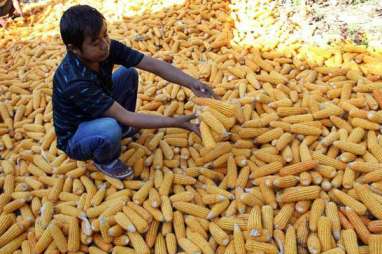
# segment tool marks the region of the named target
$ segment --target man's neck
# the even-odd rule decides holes
[[[100,66],[98,62],[89,62],[83,59],[81,59],[86,66],[90,69],[96,72],[99,72],[99,68]]]

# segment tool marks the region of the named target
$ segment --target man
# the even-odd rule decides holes
[[[69,157],[78,160],[93,160],[98,170],[110,176],[123,179],[132,175],[133,171],[119,160],[121,138],[132,135],[142,128],[155,128],[176,127],[185,129],[199,133],[198,126],[190,122],[195,116],[191,115],[175,117],[174,118],[135,113],[138,83],[138,74],[134,67],[153,73],[169,81],[191,89],[198,96],[209,97],[213,96],[212,89],[168,63],[152,58],[109,38],[105,18],[95,9],[86,5],[78,5],[70,8],[63,14],[60,23],[60,30],[63,41],[67,48],[67,54],[55,73],[53,83],[53,116],[58,148],[66,152]],[[123,65],[116,72],[112,73],[113,64]]]

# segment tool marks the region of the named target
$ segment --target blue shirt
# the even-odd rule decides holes
[[[115,64],[122,65],[128,68],[137,65],[145,55],[112,39],[110,47],[110,53],[108,58],[104,61],[100,63],[100,71],[96,72],[90,69],[74,54],[68,51],[63,60],[56,70],[53,80],[53,94],[52,98],[53,114],[53,119],[57,140],[57,147],[66,152],[66,147],[69,139],[73,136],[80,123],[101,117],[108,108],[115,102],[111,96],[112,86],[112,71]]]

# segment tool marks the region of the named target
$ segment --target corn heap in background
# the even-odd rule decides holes
[[[348,44],[328,51],[317,49],[308,51],[300,47],[280,49],[237,47],[230,46],[233,24],[229,17],[230,8],[225,1],[195,1],[154,13],[146,13],[136,17],[112,22],[108,25],[112,38],[119,39],[139,50],[170,62],[211,85],[222,101],[194,97],[190,90],[166,82],[151,74],[141,73],[137,109],[141,112],[171,116],[198,112],[202,137],[179,129],[142,130],[137,140],[124,139],[121,159],[134,168],[136,180],[122,181],[110,178],[96,171],[92,163],[71,160],[57,149],[52,121],[51,89],[54,70],[65,53],[56,29],[63,5],[53,1],[48,8],[27,19],[28,28],[21,22],[12,25],[1,36],[0,63],[1,166],[0,187],[0,253],[170,253],[204,254],[223,253],[323,253],[327,254],[348,253],[382,253],[382,140],[380,134],[382,119],[381,70],[375,67],[382,62],[382,55]],[[102,3],[94,1],[103,12]]]

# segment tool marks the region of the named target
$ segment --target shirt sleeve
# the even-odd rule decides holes
[[[106,110],[110,108],[114,101],[112,97],[108,95],[100,88],[90,82],[84,81],[80,81],[73,83],[70,87],[65,90],[65,94],[69,101],[78,107],[80,111],[94,118],[102,116]]]
[[[117,41],[113,40],[111,41],[110,50],[110,57],[114,64],[122,65],[126,67],[126,68],[133,67],[140,63],[144,56],[144,54],[125,45]]]

